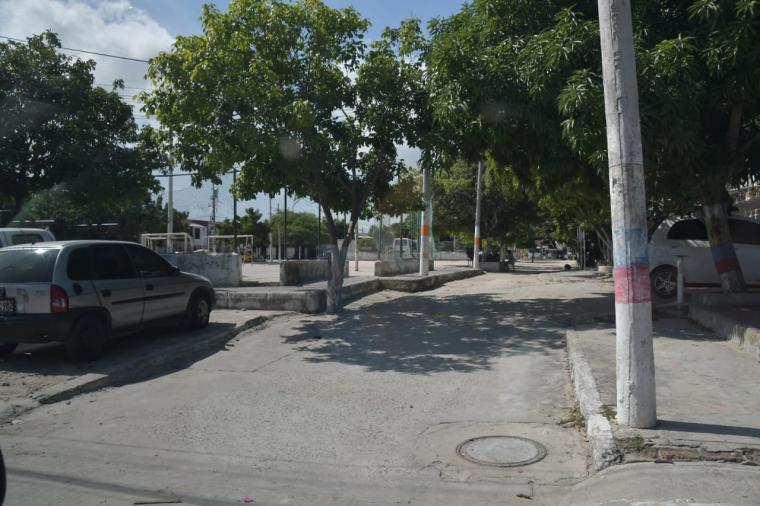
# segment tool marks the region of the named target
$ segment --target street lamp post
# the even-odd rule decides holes
[[[633,35],[630,0],[598,0],[607,136],[613,244],[616,321],[617,406],[618,424],[639,428],[650,428],[657,425],[654,360],[652,337],[651,291],[649,272],[645,190]]]

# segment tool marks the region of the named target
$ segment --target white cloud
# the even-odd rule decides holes
[[[148,59],[163,50],[168,50],[174,39],[162,25],[145,12],[132,6],[128,0],[102,0],[94,3],[82,0],[0,0],[0,34],[13,37],[24,38],[48,29],[59,34],[63,46],[142,59]],[[96,61],[95,81],[109,88],[113,80],[122,78],[127,86],[137,88],[148,88],[150,83],[143,78],[148,66],[144,63],[122,60],[87,54],[64,51],[65,53]],[[122,93],[131,96],[140,91],[128,88]],[[136,109],[136,115],[141,115]]]

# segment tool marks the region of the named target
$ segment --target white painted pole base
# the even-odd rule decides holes
[[[651,400],[655,398],[655,378],[653,348],[649,342],[641,336],[652,336],[651,311],[651,302],[616,304],[616,319],[617,323],[616,342],[617,368],[617,419],[619,424],[637,428],[650,428],[656,426],[656,403]]]

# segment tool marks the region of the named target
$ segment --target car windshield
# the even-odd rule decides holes
[[[43,283],[51,281],[56,260],[60,250],[56,248],[31,248],[27,249],[0,250],[0,283]]]

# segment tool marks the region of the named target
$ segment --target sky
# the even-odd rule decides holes
[[[202,29],[199,18],[204,0],[0,0],[0,36],[23,38],[49,29],[59,34],[62,46],[141,59],[148,59],[161,51],[169,49],[176,36],[198,34]],[[386,26],[397,26],[401,20],[416,16],[425,23],[432,18],[449,16],[460,8],[463,0],[323,0],[330,6],[340,8],[352,6],[372,23],[367,40],[376,39]],[[139,104],[131,97],[151,85],[143,78],[147,67],[145,63],[97,56],[65,50],[67,54],[96,60],[95,83],[108,88],[115,79],[123,79],[127,88],[123,92],[124,100],[134,105],[136,121],[140,124],[151,123],[139,109]],[[174,207],[179,210],[189,212],[191,218],[209,219],[211,212],[211,185],[206,183],[199,190],[191,186],[189,177],[174,177]],[[232,217],[233,198],[228,191],[232,176],[227,176],[219,190],[217,219]],[[266,218],[269,214],[269,197],[261,195],[254,200],[237,203],[240,216],[248,206],[258,208]],[[307,199],[288,199],[288,210],[316,212],[316,205]],[[398,151],[409,165],[416,165],[418,152],[402,145]],[[272,202],[273,211],[283,206],[281,195]],[[217,7],[224,11],[229,2],[225,0],[216,0]]]

